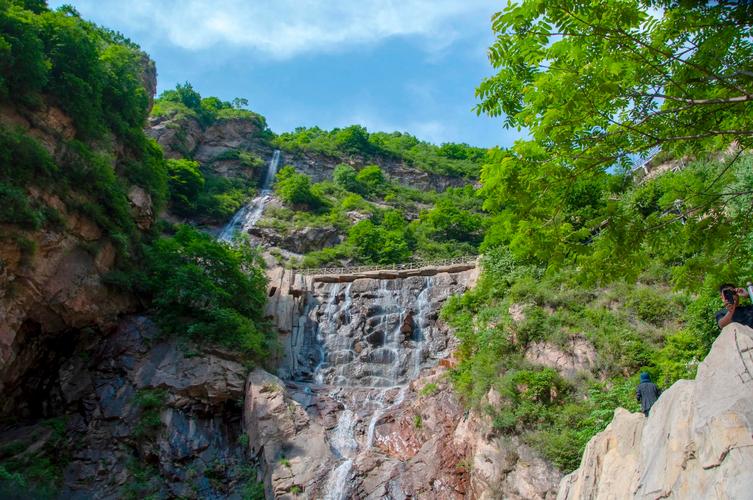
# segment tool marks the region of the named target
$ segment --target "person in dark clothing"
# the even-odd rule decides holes
[[[738,288],[731,284],[722,284],[719,289],[721,297],[726,307],[716,313],[716,319],[720,329],[733,322],[739,323],[753,328],[753,306],[750,305],[744,306],[739,305],[740,296],[748,297],[748,292],[743,288]]]
[[[641,408],[645,416],[648,417],[650,409],[660,396],[661,390],[652,382],[648,373],[642,372],[640,375],[640,383],[637,388],[636,393],[636,398],[641,404]]]

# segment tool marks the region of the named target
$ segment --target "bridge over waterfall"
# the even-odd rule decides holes
[[[362,278],[394,279],[415,276],[429,276],[444,272],[455,273],[469,270],[478,266],[479,256],[473,255],[437,260],[416,261],[393,264],[380,264],[363,266],[327,267],[302,269],[294,272],[308,278],[312,281],[325,282],[347,282]]]

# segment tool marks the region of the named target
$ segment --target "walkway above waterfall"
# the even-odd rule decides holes
[[[313,281],[334,283],[339,282],[347,282],[362,278],[388,279],[405,278],[413,276],[430,276],[445,272],[454,273],[470,270],[478,266],[479,256],[465,256],[455,258],[430,261],[419,261],[395,264],[387,264],[364,266],[336,267],[310,268],[297,271],[298,273],[308,277]]]

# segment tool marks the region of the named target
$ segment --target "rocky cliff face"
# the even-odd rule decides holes
[[[18,382],[25,372],[44,362],[48,354],[43,350],[46,343],[55,341],[50,337],[70,330],[88,327],[107,328],[115,323],[118,315],[133,308],[135,300],[104,285],[102,277],[115,265],[116,251],[113,242],[95,221],[70,206],[60,197],[39,187],[29,186],[28,196],[59,214],[59,223],[38,229],[0,224],[0,275],[0,393],[7,395],[18,393]],[[77,135],[71,119],[55,107],[42,104],[36,111],[21,111],[8,107],[0,108],[0,125],[21,130],[38,141],[58,163],[66,154],[66,143]],[[128,190],[132,217],[140,229],[149,229],[154,219],[151,197],[142,187],[131,185]],[[154,65],[145,57],[142,77],[148,90],[156,87]],[[126,157],[122,145],[115,142],[107,153],[111,159],[113,171]],[[12,396],[6,396],[0,404],[0,414],[4,414],[21,403]],[[76,194],[74,199],[79,203],[89,202],[85,196]]]
[[[612,423],[588,443],[579,469],[563,479],[557,499],[668,498],[750,498],[753,491],[753,375],[753,330],[738,324],[732,324],[725,328],[714,344],[708,357],[700,364],[695,381],[681,380],[664,392],[652,409],[649,418],[617,408]]]
[[[49,460],[50,454],[58,455],[53,461],[61,465],[62,498],[118,498],[154,494],[161,497],[206,498],[228,498],[257,478],[243,447],[241,415],[246,369],[229,354],[220,352],[192,352],[190,347],[171,340],[160,340],[157,328],[146,317],[125,317],[110,334],[96,330],[72,332],[47,351],[56,357],[25,376],[25,401],[36,406],[36,417],[4,428],[0,435],[0,460]],[[49,422],[56,422],[53,433]]]
[[[278,378],[258,370],[249,376],[244,415],[252,453],[260,457],[268,498],[379,499],[433,498],[442,499],[479,498],[553,498],[561,475],[521,443],[496,437],[488,416],[466,411],[449,386],[447,367],[451,366],[454,337],[437,315],[446,298],[474,285],[478,270],[472,265],[458,268],[375,272],[373,276],[355,275],[305,277],[280,270],[271,273],[268,315],[276,320],[286,350]]]
[[[358,170],[364,166],[374,164],[379,165],[386,174],[393,182],[418,189],[425,190],[445,191],[448,187],[462,187],[470,183],[469,179],[461,177],[451,177],[427,172],[411,166],[401,160],[395,158],[379,156],[375,157],[365,157],[357,155],[352,155],[346,158],[337,158],[315,153],[301,152],[283,152],[285,165],[294,165],[297,170],[310,176],[314,182],[331,179],[336,166],[342,163],[349,164]]]
[[[256,121],[249,119],[238,119],[220,120],[204,129],[196,119],[191,117],[160,116],[150,118],[147,133],[158,141],[169,158],[193,158],[214,173],[228,177],[239,177],[258,181],[263,169],[248,168],[239,159],[226,159],[229,153],[235,151],[250,152],[265,160],[270,159],[275,148]],[[443,191],[450,187],[462,187],[470,182],[466,178],[438,175],[415,168],[401,160],[389,157],[364,157],[356,155],[345,158],[341,158],[315,153],[295,151],[282,151],[281,165],[291,165],[317,182],[331,179],[337,164],[346,163],[358,169],[370,164],[378,164],[392,181],[415,188]]]
[[[167,158],[193,158],[215,174],[232,178],[243,178],[254,182],[258,181],[264,170],[263,168],[252,168],[246,165],[239,159],[230,154],[236,152],[250,152],[265,160],[271,158],[273,150],[257,121],[249,119],[221,119],[203,129],[196,118],[188,117],[160,116],[150,118],[146,132],[160,144]]]

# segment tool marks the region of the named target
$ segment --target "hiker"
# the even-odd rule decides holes
[[[641,408],[645,416],[648,417],[650,410],[661,394],[661,390],[652,382],[648,373],[642,372],[640,375],[640,382],[636,391],[636,398],[641,404]]]
[[[725,307],[716,313],[716,319],[719,327],[722,328],[733,322],[739,323],[749,327],[753,328],[753,306],[749,305],[743,306],[739,305],[739,300],[740,296],[748,297],[748,292],[743,288],[738,288],[731,284],[722,284],[719,289],[721,297]]]

